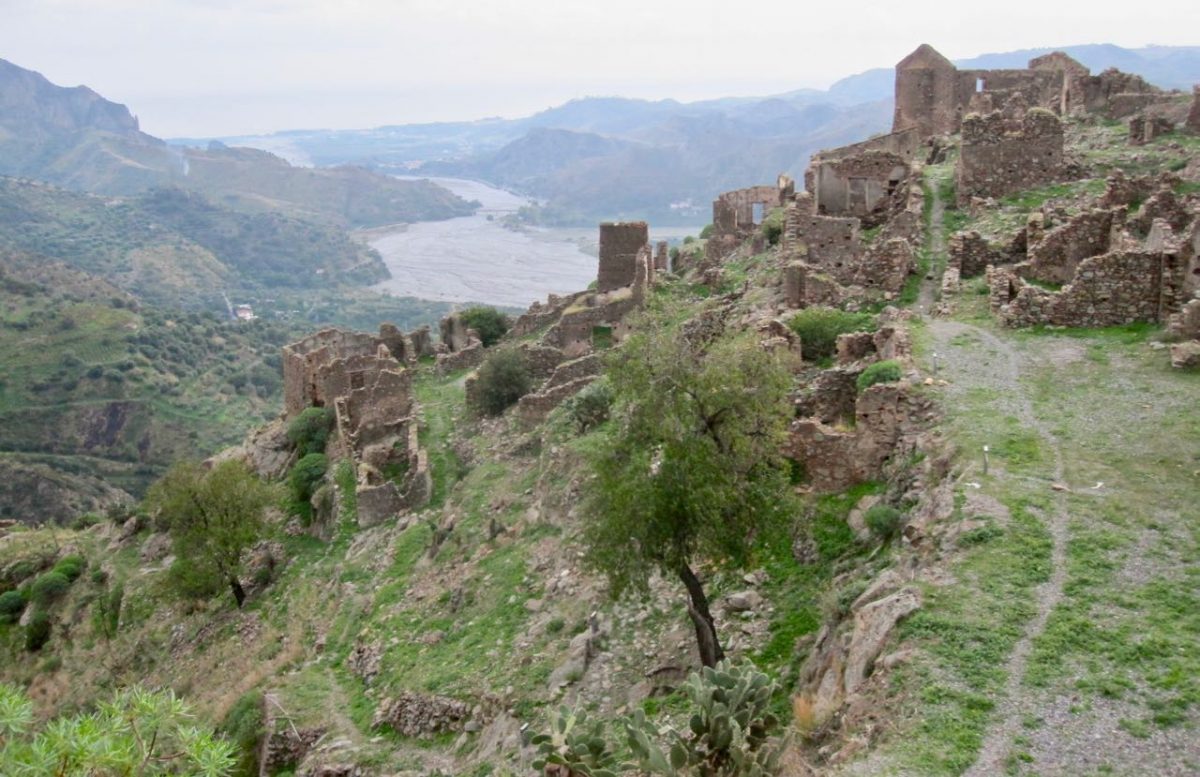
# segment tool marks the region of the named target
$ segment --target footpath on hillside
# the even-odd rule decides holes
[[[1192,774],[1200,772],[1200,738],[1194,735],[1200,691],[1200,519],[1193,508],[1200,483],[1200,413],[1195,406],[1200,377],[1172,371],[1144,327],[1078,332],[1029,333],[1003,329],[992,322],[978,280],[967,283],[961,294],[938,303],[937,274],[945,263],[944,204],[936,186],[931,186],[929,250],[932,268],[922,283],[916,306],[923,318],[916,356],[923,371],[950,382],[941,395],[945,432],[961,454],[956,518],[974,525],[948,560],[949,585],[933,593],[903,634],[924,653],[916,668],[923,700],[911,735],[896,739],[869,760],[872,769],[973,775]]]

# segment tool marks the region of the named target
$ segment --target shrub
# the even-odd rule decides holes
[[[858,376],[856,384],[858,390],[862,391],[871,386],[879,383],[894,382],[900,380],[902,373],[900,365],[895,360],[885,360],[870,365]]]
[[[221,732],[238,747],[239,753],[238,761],[233,773],[239,777],[256,777],[259,773],[259,746],[264,735],[263,696],[259,691],[251,691],[240,697],[227,714],[221,726]]]
[[[60,573],[70,582],[73,582],[81,576],[86,566],[86,561],[82,556],[76,555],[70,555],[63,558],[57,562],[52,571]]]
[[[70,528],[77,531],[82,531],[100,523],[103,519],[98,515],[94,513],[84,513],[75,517],[70,523]]]
[[[770,245],[774,246],[778,243],[784,229],[785,210],[782,208],[774,208],[766,215],[761,225],[761,230],[763,235]]]
[[[789,325],[801,338],[803,354],[807,359],[816,359],[832,356],[836,348],[837,337],[841,334],[858,331],[869,331],[873,326],[875,317],[864,313],[852,313],[828,307],[809,307],[799,312],[789,321]]]
[[[323,453],[334,418],[333,412],[329,408],[315,407],[310,407],[301,412],[290,424],[287,431],[287,436],[302,457],[312,453]]]
[[[532,382],[528,367],[521,353],[513,348],[504,348],[493,353],[483,362],[476,375],[476,390],[474,401],[476,411],[484,415],[497,416],[516,402],[531,389]]]
[[[310,453],[301,458],[292,469],[290,476],[290,482],[295,499],[299,502],[305,503],[310,500],[317,484],[322,480],[328,468],[328,459],[323,453]]]
[[[702,239],[707,239],[711,237],[714,233],[715,229],[714,225],[710,223],[704,227],[702,229],[698,236]]]
[[[572,397],[567,406],[568,414],[580,433],[585,433],[601,425],[609,419],[613,398],[611,388],[605,380],[601,379],[593,382]]]
[[[71,582],[63,573],[56,571],[50,571],[38,577],[32,585],[30,597],[34,603],[45,606],[58,598],[70,587]]]
[[[903,523],[903,514],[893,506],[884,504],[877,504],[868,509],[863,520],[873,536],[882,541],[888,541],[898,533]]]
[[[495,344],[508,331],[509,325],[508,317],[504,314],[492,307],[484,306],[473,306],[459,313],[460,318],[467,326],[476,331],[485,347],[489,347]]]
[[[34,613],[26,629],[25,638],[25,647],[28,652],[38,652],[50,640],[52,625],[48,614],[44,611],[39,610]]]
[[[27,603],[25,595],[19,591],[8,591],[0,595],[0,623],[14,623],[18,621]]]
[[[119,629],[121,609],[123,604],[124,590],[123,583],[118,581],[111,590],[103,591],[96,599],[92,615],[93,621],[93,628],[106,639],[110,639],[116,635]]]

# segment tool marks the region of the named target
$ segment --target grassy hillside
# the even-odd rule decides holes
[[[238,300],[253,302],[265,316],[253,322],[234,322],[221,312],[224,305],[189,311],[148,303],[96,275],[41,257],[0,250],[0,362],[6,366],[0,377],[0,466],[15,474],[0,487],[0,515],[32,519],[65,518],[120,496],[105,484],[137,495],[175,459],[208,455],[241,439],[248,430],[278,413],[282,386],[280,352],[282,345],[319,326],[333,324],[371,329],[388,320],[406,329],[433,323],[449,309],[445,304],[382,296],[351,288],[270,292],[270,297],[241,296]]]
[[[0,178],[0,248],[57,260],[103,278],[145,300],[172,303],[185,307],[212,306],[222,289],[299,288],[372,282],[386,276],[386,270],[377,254],[333,228],[271,212],[249,213],[218,205],[197,194],[176,188],[155,189],[131,198],[103,198],[18,179]]]

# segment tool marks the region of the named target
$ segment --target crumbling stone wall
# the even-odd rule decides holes
[[[786,209],[784,233],[781,241],[785,255],[818,268],[828,273],[840,283],[850,283],[863,250],[859,234],[861,222],[858,218],[824,216],[814,213],[811,196],[803,195]]]
[[[459,314],[453,313],[441,319],[440,324],[441,344],[438,349],[435,367],[437,374],[444,375],[457,370],[474,367],[481,364],[485,355],[483,344],[476,331],[468,327]]]
[[[1061,121],[1052,113],[1043,109],[1034,108],[1027,111],[1018,123],[999,112],[983,115],[973,114],[963,119],[961,149],[957,169],[957,197],[960,208],[968,206],[973,197],[1000,197],[1061,180],[1063,176],[1063,129]]]
[[[667,241],[658,241],[655,246],[653,267],[656,272],[660,271],[665,272],[670,270],[670,261]]]
[[[563,311],[576,302],[584,293],[580,294],[563,296],[550,294],[544,304],[539,301],[533,302],[526,312],[517,318],[510,329],[510,337],[524,337],[552,324],[562,315]]]
[[[743,238],[749,236],[771,210],[785,205],[794,195],[795,185],[791,178],[781,174],[775,186],[762,185],[723,193],[713,202],[713,224],[715,237],[734,237]],[[759,218],[755,218],[756,205],[760,211]]]
[[[1193,97],[1191,107],[1184,125],[1185,129],[1190,132],[1200,134],[1200,84],[1193,86]]]
[[[1087,258],[1107,252],[1114,243],[1125,223],[1126,211],[1123,207],[1109,209],[1098,209],[1085,212],[1073,218],[1069,222],[1049,231],[1035,244],[1028,249],[1028,263],[1022,265],[1021,276],[1059,285],[1069,283],[1075,276],[1079,263]]]
[[[871,221],[865,225],[872,226],[881,222],[886,215],[891,198],[908,174],[908,163],[903,156],[889,151],[871,150],[855,154],[830,157],[820,156],[811,161],[814,200],[818,214],[837,216],[854,216]]]
[[[1059,291],[1051,291],[1028,284],[1016,273],[1017,268],[990,267],[987,274],[993,310],[1007,326],[1022,327],[1043,324],[1078,327],[1104,327],[1141,321],[1150,322],[1159,321],[1163,263],[1163,254],[1144,251],[1115,251],[1083,260],[1079,265],[1074,280]]]
[[[888,461],[916,449],[916,437],[928,424],[932,416],[931,401],[920,396],[905,382],[874,385],[858,394],[854,403],[855,424],[852,430],[833,427],[816,418],[805,418],[792,422],[787,455],[802,465],[806,484],[818,492],[839,492],[863,482],[880,478]]]
[[[379,705],[372,726],[386,725],[402,735],[410,737],[427,737],[442,732],[459,730],[470,716],[471,708],[466,703],[447,697],[403,691],[397,695],[383,700]]]
[[[283,348],[283,364],[285,407],[285,415],[292,416],[311,406],[331,406],[333,398],[348,390],[348,379],[343,369],[334,369],[331,365],[336,361],[350,356],[375,355],[381,342],[371,335],[328,328]]]
[[[978,231],[955,232],[948,241],[948,266],[958,271],[960,277],[973,277],[982,275],[987,265],[1004,263],[1007,258],[1003,252],[991,247]]]
[[[1129,119],[1129,144],[1134,145],[1143,145],[1151,142],[1161,136],[1174,131],[1174,123],[1164,116],[1149,116],[1142,114]]]
[[[597,288],[600,293],[632,285],[634,280],[636,259],[639,252],[648,246],[648,225],[644,222],[609,222],[600,224],[598,283]]]
[[[1116,119],[1127,117],[1172,98],[1138,76],[1111,69],[1095,76],[1084,66],[1062,52],[1055,52],[1030,60],[1028,69],[976,70],[959,70],[948,60],[926,43],[896,65],[894,131],[916,128],[923,138],[957,132],[965,115],[973,112],[986,113],[1001,107],[1019,92],[1030,106],[1043,108],[1061,116],[1088,113]]]
[[[334,410],[335,446],[355,462],[359,521],[367,526],[426,502],[432,489],[427,459],[417,440],[416,407],[412,392],[410,373],[394,352],[395,347],[416,354],[408,339],[394,327],[384,326],[379,337],[333,329],[324,330],[283,348],[285,417],[292,417],[311,405],[330,407]],[[402,471],[402,477],[392,480],[385,472]]]

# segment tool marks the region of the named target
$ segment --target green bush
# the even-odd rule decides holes
[[[809,307],[799,312],[789,321],[789,325],[801,338],[803,357],[812,360],[831,356],[835,353],[837,337],[842,334],[859,331],[868,331],[874,327],[874,316],[863,313],[852,313],[829,307]]]
[[[761,232],[771,246],[777,245],[784,229],[785,211],[783,208],[774,208],[766,215],[761,225]]]
[[[329,408],[317,407],[310,407],[301,412],[290,424],[287,431],[287,436],[302,457],[312,453],[323,453],[334,419],[334,414]]]
[[[585,433],[601,425],[609,419],[613,398],[611,388],[606,380],[600,379],[588,385],[575,395],[569,402],[567,408],[568,414],[580,433]]]
[[[858,391],[862,391],[871,386],[880,383],[895,382],[901,379],[902,373],[900,365],[895,360],[885,360],[869,365],[858,377],[856,383]]]
[[[898,533],[903,524],[903,514],[893,506],[885,504],[877,504],[868,509],[863,520],[873,536],[882,541],[890,540]]]
[[[25,638],[25,647],[28,652],[38,652],[50,640],[52,626],[49,616],[46,612],[39,610],[34,613],[26,629]]]
[[[503,335],[508,331],[509,325],[508,317],[504,314],[492,307],[484,306],[474,306],[462,311],[459,315],[461,320],[470,328],[476,331],[485,347],[490,347],[500,340]]]
[[[698,236],[702,239],[707,239],[711,237],[714,233],[715,229],[714,225],[710,223],[704,227],[702,229]]]
[[[290,482],[294,497],[298,502],[307,503],[311,498],[318,484],[324,476],[328,468],[328,459],[323,453],[309,453],[300,459],[293,468],[290,475]]]
[[[82,556],[76,555],[70,555],[63,558],[56,563],[52,571],[57,572],[66,577],[69,582],[73,582],[81,576],[87,564],[86,560]]]
[[[94,630],[106,639],[110,639],[117,634],[120,624],[120,617],[124,594],[124,587],[122,582],[118,581],[110,590],[106,590],[100,593],[93,606],[92,619]]]
[[[476,374],[476,391],[474,399],[475,410],[483,415],[498,416],[531,390],[532,382],[530,372],[521,353],[512,347],[494,351],[483,363]]]
[[[18,621],[27,603],[27,601],[23,593],[19,591],[8,591],[0,595],[0,623],[14,623]]]
[[[259,746],[264,735],[263,696],[259,691],[252,691],[240,697],[227,714],[221,726],[221,732],[238,747],[239,753],[237,765],[233,773],[237,777],[256,777],[259,773]]]
[[[37,604],[44,606],[54,601],[64,594],[70,586],[71,582],[63,573],[56,571],[50,571],[38,577],[32,585],[30,599]]]

